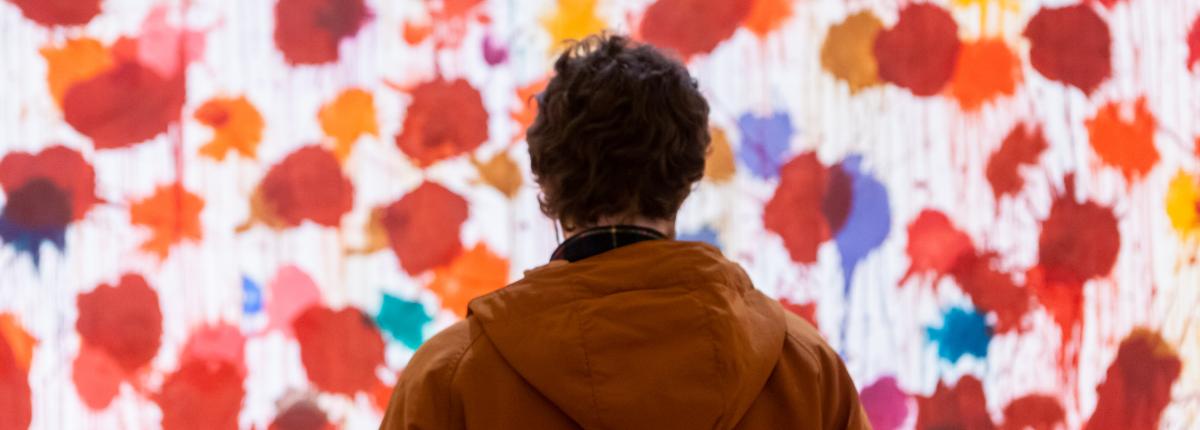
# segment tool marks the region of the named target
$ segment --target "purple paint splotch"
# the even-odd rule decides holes
[[[769,116],[761,117],[748,113],[744,114],[738,119],[737,123],[741,136],[741,144],[738,153],[738,157],[757,178],[768,179],[777,177],[785,155],[790,145],[790,141],[795,131],[790,118],[786,112],[778,112]]]
[[[482,43],[482,51],[485,62],[490,66],[495,66],[506,62],[509,56],[509,50],[503,43],[498,41],[490,34],[484,36]]]
[[[900,389],[895,378],[891,376],[884,376],[865,388],[860,393],[860,400],[871,424],[875,430],[892,430],[900,428],[904,423],[908,415],[908,395]]]
[[[709,244],[721,250],[721,246],[718,239],[718,232],[710,226],[706,226],[694,231],[682,232],[678,235],[677,239],[681,241],[700,242]]]
[[[48,242],[61,251],[65,249],[65,231],[72,218],[72,208],[69,194],[48,179],[34,178],[9,193],[7,203],[0,212],[0,241],[10,244],[19,252],[30,255],[35,266],[39,266],[41,245]]]
[[[858,155],[850,155],[834,168],[845,173],[850,179],[850,195],[849,213],[843,224],[834,237],[840,255],[844,281],[844,293],[848,296],[856,266],[872,251],[881,246],[890,231],[891,223],[890,206],[887,190],[881,182],[862,170],[862,157]],[[829,187],[830,194],[847,192],[847,187]]]

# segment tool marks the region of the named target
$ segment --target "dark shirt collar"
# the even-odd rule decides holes
[[[576,234],[559,245],[552,255],[551,260],[565,260],[569,262],[574,262],[618,248],[640,242],[651,240],[664,240],[668,237],[661,232],[648,228],[630,225],[616,225],[592,228]]]

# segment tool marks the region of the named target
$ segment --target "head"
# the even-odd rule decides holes
[[[651,46],[634,42],[621,36],[599,34],[570,45],[554,64],[555,75],[538,98],[538,115],[526,133],[533,174],[542,190],[541,209],[546,215],[559,221],[568,234],[596,226],[616,224],[652,224],[673,229],[675,215],[696,182],[702,178],[709,144],[708,121],[709,107],[684,65]]]

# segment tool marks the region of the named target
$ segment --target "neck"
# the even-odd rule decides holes
[[[626,218],[614,218],[606,217],[600,219],[596,223],[582,226],[571,230],[564,231],[565,239],[593,228],[620,225],[631,225],[655,230],[663,234],[669,238],[674,238],[675,232],[674,219],[651,219],[642,217]]]

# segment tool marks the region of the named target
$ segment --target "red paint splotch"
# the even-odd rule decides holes
[[[732,36],[744,20],[749,16],[754,5],[751,1],[703,0],[658,0],[646,9],[639,27],[639,32],[644,41],[659,47],[674,51],[685,59],[697,55],[711,52],[719,43]]]
[[[404,270],[413,275],[448,264],[462,252],[460,230],[468,215],[468,204],[464,199],[437,183],[425,182],[399,200],[384,208],[381,223],[387,234],[388,241]]]
[[[1107,24],[1089,4],[1082,3],[1058,8],[1041,8],[1027,24],[1023,34],[1029,39],[1031,46],[1030,57],[1033,67],[1046,78],[1074,86],[1089,94],[1111,75],[1111,35]]]
[[[295,402],[279,413],[269,425],[268,430],[332,430],[336,428],[328,419],[326,414],[315,402],[305,400]]]
[[[184,346],[180,361],[223,361],[233,365],[241,375],[246,375],[246,370],[244,357],[245,337],[238,328],[229,324],[222,323],[215,325],[204,325],[192,332]]]
[[[23,430],[29,428],[32,418],[32,393],[27,370],[22,367],[13,348],[5,336],[0,336],[0,418],[0,430]]]
[[[1027,282],[1040,303],[1049,311],[1062,330],[1063,339],[1069,338],[1082,317],[1083,285],[1088,280],[1109,275],[1116,261],[1121,240],[1116,217],[1111,209],[1092,202],[1077,203],[1074,188],[1074,177],[1069,175],[1065,178],[1066,192],[1054,199],[1048,218],[1042,222],[1039,238],[1039,249],[1038,265],[1028,272]]]
[[[1025,289],[1017,285],[1012,275],[997,268],[999,256],[995,253],[977,251],[970,237],[962,231],[942,212],[925,208],[908,227],[909,240],[906,250],[910,260],[910,267],[901,281],[901,285],[914,275],[932,274],[935,288],[939,279],[948,275],[954,279],[965,294],[970,297],[976,308],[983,312],[994,312],[997,319],[994,329],[999,333],[1018,328],[1021,320],[1029,308],[1029,295]]]
[[[91,138],[97,149],[111,149],[127,147],[143,142],[167,131],[168,127],[179,120],[185,99],[185,86],[182,72],[170,77],[163,77],[151,68],[131,59],[125,59],[95,76],[72,85],[63,96],[63,112],[65,121],[81,133]]]
[[[1198,15],[1191,25],[1187,38],[1188,52],[1187,64],[1190,70],[1196,70],[1197,65],[1200,65],[1200,15]]]
[[[359,31],[371,14],[363,0],[281,0],[276,3],[274,41],[287,62],[294,65],[319,64],[337,61],[339,57],[339,46],[342,40],[354,36]]]
[[[124,370],[105,351],[84,342],[72,365],[72,382],[80,398],[88,409],[99,411],[107,408],[119,393],[119,388],[126,378]]]
[[[153,397],[162,410],[162,429],[167,430],[200,429],[237,429],[239,415],[245,393],[242,376],[233,364],[224,361],[190,360],[182,363],[179,369],[167,376],[159,392]]]
[[[1004,421],[1000,428],[1002,430],[1053,430],[1067,426],[1065,420],[1065,412],[1058,399],[1052,396],[1032,394],[1011,401],[1004,409]]]
[[[929,397],[917,396],[918,414],[915,427],[920,430],[929,429],[976,429],[983,430],[996,428],[986,408],[986,399],[981,382],[973,376],[967,374],[957,381],[954,387],[948,387],[940,380],[933,395]]]
[[[71,220],[81,220],[99,200],[95,193],[95,173],[93,168],[78,151],[62,146],[52,146],[36,154],[21,152],[11,152],[0,159],[0,188],[10,194],[34,180],[46,180],[64,195],[67,208],[67,218]]]
[[[325,148],[318,146],[306,146],[290,154],[270,169],[260,184],[261,199],[272,216],[287,226],[299,226],[305,219],[327,227],[336,227],[340,225],[341,217],[352,209],[354,190],[353,185],[345,175],[336,157]]]
[[[411,91],[412,101],[407,109],[402,130],[395,138],[396,145],[420,167],[426,167],[438,161],[470,152],[482,145],[488,138],[488,115],[483,106],[480,93],[465,80],[445,81],[441,79],[419,85]]]
[[[964,232],[958,229],[945,214],[937,210],[925,209],[907,227],[908,241],[906,252],[910,261],[909,269],[902,279],[901,285],[911,276],[933,272],[934,281],[950,273],[960,258],[973,252],[974,246],[970,237]]]
[[[370,319],[357,309],[347,308],[336,311],[323,306],[313,306],[302,313],[293,321],[293,328],[300,346],[301,359],[309,379],[316,387],[325,392],[338,393],[352,396],[359,391],[368,392],[378,384],[376,369],[384,364],[384,342],[379,330]]]
[[[1021,320],[1029,309],[1030,295],[1026,289],[1018,286],[1012,275],[996,268],[997,254],[972,252],[961,256],[955,264],[951,273],[963,291],[977,308],[982,311],[995,313],[997,319],[994,329],[998,334],[1019,328]]]
[[[1160,156],[1154,142],[1157,126],[1157,120],[1147,107],[1146,98],[1138,99],[1132,106],[1115,102],[1105,103],[1094,116],[1086,122],[1090,144],[1096,153],[1105,164],[1119,168],[1127,180],[1143,177],[1158,163]]]
[[[991,185],[994,196],[997,200],[1006,195],[1014,195],[1020,192],[1024,185],[1024,180],[1020,173],[1020,167],[1036,165],[1040,156],[1046,149],[1048,145],[1040,127],[1033,127],[1023,124],[1017,124],[1009,133],[1003,141],[1000,148],[990,156],[986,169],[986,177]]]
[[[102,284],[91,292],[80,294],[77,299],[78,315],[76,328],[85,343],[107,353],[125,372],[132,373],[146,365],[156,356],[161,343],[162,329],[162,317],[157,294],[139,274],[124,274],[117,285]]]
[[[779,168],[780,180],[774,194],[764,207],[763,222],[765,228],[779,235],[792,260],[804,264],[816,263],[818,249],[822,243],[832,238],[834,231],[824,211],[831,175],[829,168],[821,164],[814,152],[809,152],[797,156]],[[829,203],[829,207],[837,206]]]
[[[901,10],[899,20],[894,27],[880,31],[875,40],[874,52],[878,66],[879,78],[908,89],[916,96],[929,96],[939,93],[951,79],[957,63],[960,49],[957,23],[945,9],[930,3],[911,3]]]
[[[785,299],[780,300],[782,306],[787,310],[799,316],[811,324],[815,328],[819,328],[819,326],[816,318],[817,302],[795,303]]]
[[[1085,426],[1085,430],[1148,429],[1158,428],[1162,412],[1171,401],[1171,387],[1180,376],[1182,365],[1180,358],[1170,345],[1165,342],[1160,334],[1146,329],[1134,329],[1120,344],[1116,357],[1108,369],[1105,379],[1097,388],[1098,399],[1095,410]]]
[[[101,12],[101,0],[8,0],[17,6],[26,18],[46,27],[60,26],[85,25]]]

